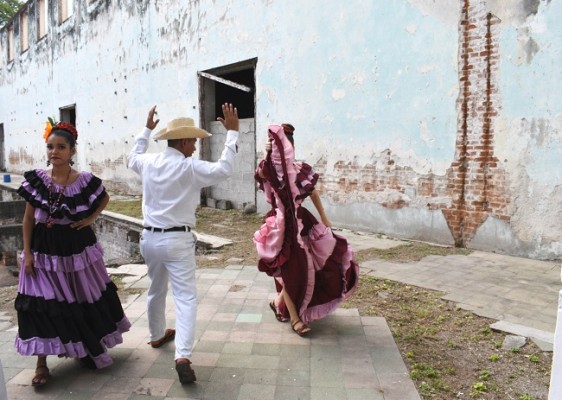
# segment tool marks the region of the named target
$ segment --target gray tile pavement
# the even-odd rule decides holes
[[[362,272],[368,275],[394,280],[412,285],[443,292],[443,298],[455,302],[461,307],[482,316],[497,320],[502,324],[494,324],[494,328],[515,334],[526,332],[530,337],[541,341],[539,345],[543,350],[551,350],[556,323],[558,300],[558,293],[562,288],[560,263],[534,260],[477,251],[469,255],[429,256],[418,262],[406,263],[394,263],[377,260],[364,262],[361,266]]]
[[[224,269],[202,269],[197,271],[198,294],[199,302],[196,341],[192,360],[197,376],[196,384],[180,385],[173,364],[174,350],[172,342],[159,349],[152,349],[147,344],[146,293],[122,298],[126,313],[133,325],[131,331],[124,335],[124,343],[109,351],[115,362],[111,367],[97,371],[82,369],[75,360],[48,357],[52,376],[48,386],[36,390],[30,386],[36,359],[18,355],[13,348],[16,326],[0,332],[0,355],[3,364],[9,399],[90,399],[94,400],[143,399],[276,400],[280,399],[341,400],[416,400],[420,399],[384,318],[378,317],[360,317],[356,309],[339,309],[329,316],[312,324],[314,332],[310,337],[302,338],[292,332],[289,323],[278,323],[268,306],[268,300],[274,297],[273,281],[253,266],[231,266]],[[136,267],[135,278],[126,280],[131,287],[146,288],[148,282],[143,277],[143,272]],[[173,301],[170,296],[167,307],[168,324],[173,327],[174,315]]]

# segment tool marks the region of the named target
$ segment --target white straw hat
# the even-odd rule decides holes
[[[197,138],[206,138],[212,135],[202,129],[196,127],[192,118],[177,118],[170,121],[165,128],[157,132],[153,137],[154,140],[167,140],[174,139]]]

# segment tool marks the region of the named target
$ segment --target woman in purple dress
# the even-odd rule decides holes
[[[254,235],[254,241],[258,252],[259,260],[258,269],[274,277],[278,295],[269,305],[280,322],[291,321],[292,330],[301,336],[308,334],[311,330],[307,323],[325,316],[336,309],[342,301],[352,294],[358,283],[359,269],[352,250],[345,238],[332,232],[330,223],[324,212],[319,194],[315,189],[318,176],[307,163],[295,162],[293,140],[294,126],[287,124],[269,126],[265,159],[259,163],[255,176],[261,190],[265,192],[266,200],[272,207],[265,217],[265,222]],[[309,195],[322,221],[317,220],[312,213],[301,205]]]
[[[18,353],[28,356],[37,356],[37,364],[32,386],[44,386],[50,377],[47,361],[47,355],[78,358],[90,368],[102,368],[111,364],[112,360],[106,350],[122,342],[122,333],[128,331],[131,325],[124,313],[118,296],[116,287],[107,274],[102,249],[91,226],[110,200],[100,179],[88,172],[80,172],[72,168],[72,158],[76,152],[77,132],[73,125],[63,122],[55,124],[51,119],[47,126],[44,137],[47,144],[47,165],[53,165],[51,170],[37,169],[24,173],[25,179],[17,193],[26,200],[26,206],[23,222],[23,249],[17,298],[15,302],[18,318],[18,332],[15,343]]]

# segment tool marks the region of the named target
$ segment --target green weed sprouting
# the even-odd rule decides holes
[[[482,370],[479,374],[479,379],[483,381],[487,381],[489,378],[491,374],[490,373],[488,370]]]

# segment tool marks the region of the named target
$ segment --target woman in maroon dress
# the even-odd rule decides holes
[[[294,161],[293,135],[294,129],[290,124],[269,125],[265,159],[261,161],[256,171],[255,177],[271,208],[264,218],[265,222],[254,235],[254,241],[258,252],[259,260],[258,269],[274,277],[278,296],[269,304],[280,322],[291,321],[292,330],[302,336],[311,331],[308,323],[325,316],[336,309],[342,301],[352,294],[358,283],[359,268],[355,260],[353,252],[345,238],[332,232],[331,225],[324,212],[319,195],[314,187],[318,179],[309,164]],[[310,196],[322,220],[317,220],[312,213],[302,206],[303,200]]]

